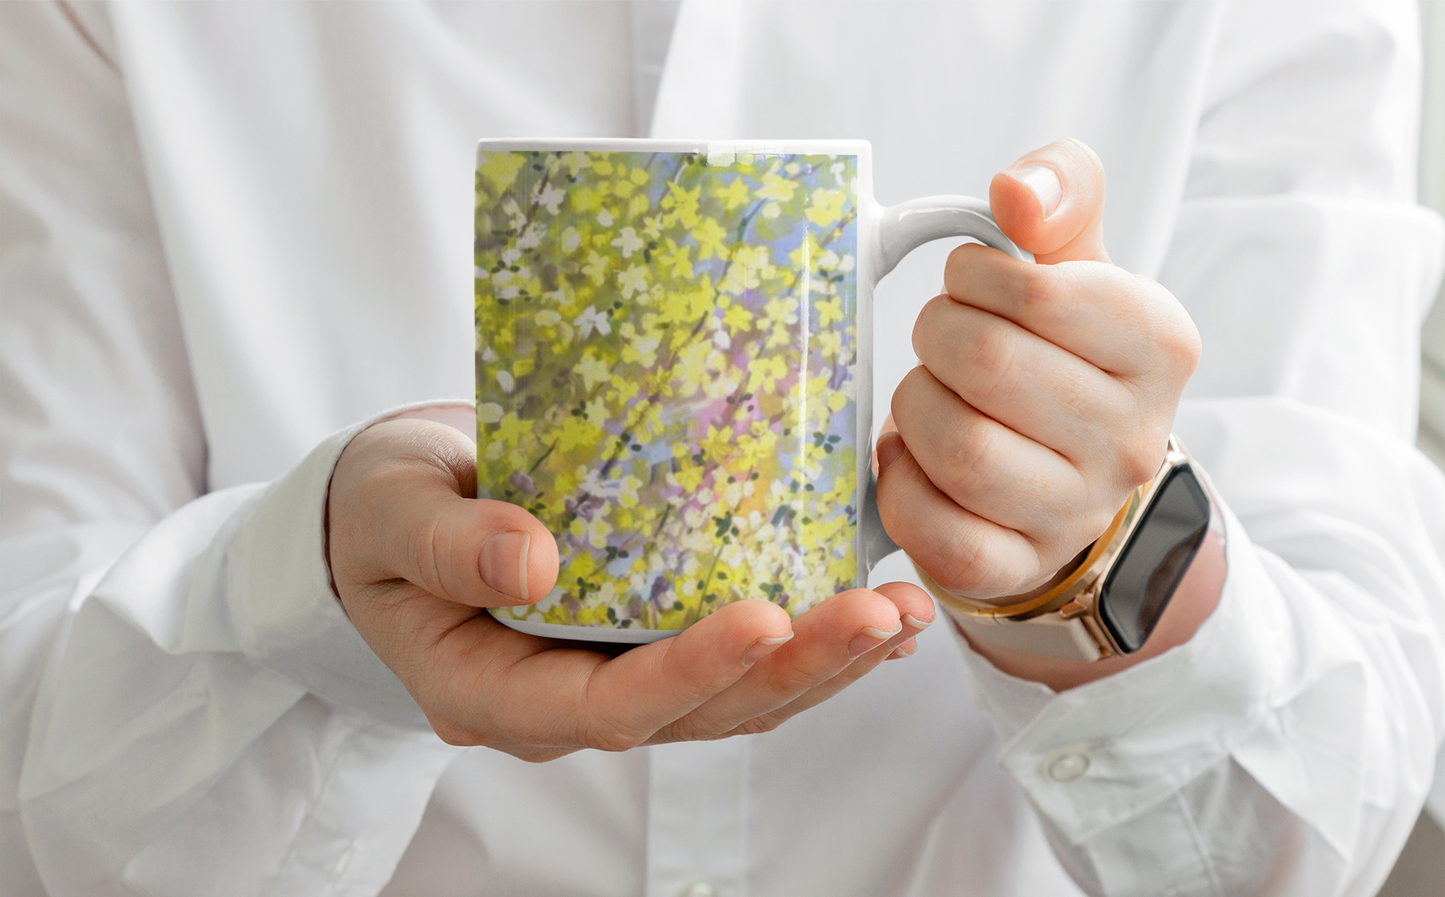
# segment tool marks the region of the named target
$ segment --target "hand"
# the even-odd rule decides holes
[[[912,654],[916,634],[933,619],[933,603],[923,591],[903,583],[835,595],[795,620],[771,601],[749,600],[725,606],[675,637],[610,656],[514,631],[496,621],[481,608],[532,603],[549,593],[558,575],[557,544],[537,519],[514,504],[466,497],[475,494],[475,444],[454,428],[426,420],[391,420],[365,429],[343,452],[332,478],[328,509],[328,556],[338,594],[355,627],[380,658],[397,674],[441,738],[453,744],[486,745],[528,760],[548,760],[587,747],[609,750],[767,730],[836,693],[890,657]]]
[[[897,434],[885,433],[878,445],[880,513],[889,533],[942,587],[960,595],[983,599],[1025,592],[1047,583],[1105,530],[1131,490],[1152,477],[1160,465],[1182,392],[1200,357],[1199,334],[1181,306],[1163,286],[1112,266],[1103,245],[1104,171],[1097,155],[1077,141],[1062,140],[1027,155],[992,180],[991,208],[1003,232],[1037,258],[1034,266],[977,244],[960,246],[946,262],[945,292],[925,306],[912,335],[921,364],[906,376],[891,400]]]

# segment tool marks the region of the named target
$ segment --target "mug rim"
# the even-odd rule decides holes
[[[481,138],[477,144],[477,153],[505,151],[522,152],[694,152],[713,156],[805,154],[871,156],[871,144],[865,139],[712,139],[596,138]]]

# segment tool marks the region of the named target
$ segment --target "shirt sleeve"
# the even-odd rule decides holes
[[[278,481],[207,492],[205,437],[187,365],[186,348],[120,77],[107,51],[104,17],[90,6],[8,3],[0,13],[0,227],[0,423],[0,891],[8,895],[191,894],[212,892],[218,881],[235,893],[373,894],[383,886],[414,831],[434,784],[457,750],[440,742],[400,683],[359,638],[333,595],[324,558],[324,512],[331,467],[363,421],[328,438]]]
[[[1086,893],[1103,895],[1373,895],[1383,883],[1421,808],[1445,727],[1445,478],[1411,446],[1419,326],[1439,278],[1442,232],[1438,218],[1413,206],[1419,58],[1412,4],[1247,5],[1222,16],[1176,233],[1161,279],[1185,304],[1201,329],[1205,355],[1174,428],[1207,471],[1225,505],[1228,574],[1219,606],[1190,642],[1116,675],[1063,693],[1004,675],[965,646],[976,702],[990,714],[1004,744],[999,759],[1036,807],[1058,857]]]

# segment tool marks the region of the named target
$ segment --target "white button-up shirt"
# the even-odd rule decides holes
[[[1383,880],[1426,795],[1445,723],[1445,480],[1412,449],[1419,321],[1441,271],[1441,221],[1413,204],[1418,67],[1413,2],[1230,4],[475,4],[5,4],[0,10],[0,836],[0,894],[101,894],[994,895],[1371,895]],[[1228,505],[1229,576],[1219,607],[1190,642],[1133,669],[1063,694],[999,673],[940,625],[923,635],[915,658],[888,663],[838,697],[765,735],[526,764],[499,753],[446,747],[347,621],[327,584],[321,521],[330,467],[352,433],[389,407],[471,393],[472,159],[477,137],[642,135],[663,137],[861,137],[873,142],[878,199],[986,191],[989,177],[1027,150],[1069,134],[1096,148],[1110,173],[1106,242],[1117,264],[1169,286],[1199,324],[1206,352],[1175,424]],[[946,245],[919,250],[879,287],[875,392],[882,403],[908,368],[911,316],[936,291]],[[909,575],[896,556],[874,581]]]

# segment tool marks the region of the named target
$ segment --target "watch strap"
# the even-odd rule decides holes
[[[1113,653],[1101,646],[1099,637],[1091,630],[1092,620],[1085,614],[1067,616],[1058,612],[1041,615],[1021,622],[1002,617],[984,617],[968,612],[962,603],[942,590],[919,568],[919,574],[928,589],[952,620],[970,637],[1010,650],[1060,659],[1091,662]]]

